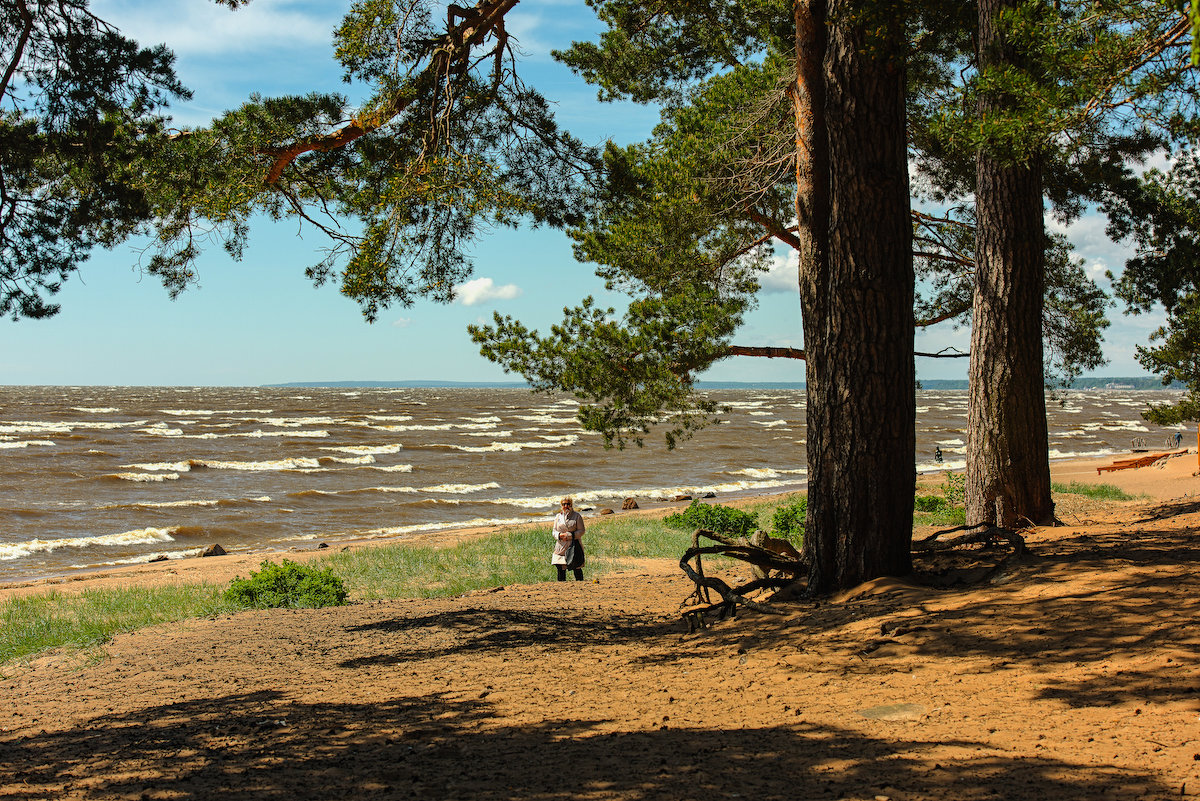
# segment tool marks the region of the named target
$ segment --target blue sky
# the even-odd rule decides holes
[[[449,307],[428,302],[383,311],[375,324],[365,323],[356,304],[340,296],[334,286],[315,288],[302,275],[324,240],[292,223],[259,221],[242,262],[234,262],[218,247],[211,248],[199,261],[199,284],[172,302],[155,279],[140,272],[138,242],[96,253],[58,296],[63,311],[46,321],[3,321],[5,345],[0,361],[0,382],[11,384],[238,385],[325,380],[519,380],[479,356],[464,329],[501,311],[544,330],[561,318],[561,309],[590,294],[616,306],[590,267],[574,261],[565,235],[547,230],[498,230],[479,241],[474,249],[475,275]],[[329,40],[349,2],[258,0],[234,12],[200,0],[93,0],[93,10],[144,44],[167,43],[178,55],[177,71],[195,98],[172,109],[177,123],[195,125],[239,104],[253,91],[268,95],[324,90],[345,91]],[[549,57],[550,49],[593,36],[599,28],[590,11],[577,0],[523,0],[509,17],[509,29],[525,53],[524,78],[556,103],[560,123],[590,142],[644,140],[658,119],[656,110],[631,104],[598,104],[594,90]],[[784,258],[765,280],[759,306],[734,341],[748,345],[802,346],[794,261]],[[1126,317],[1114,308],[1104,353],[1112,360],[1100,375],[1141,375],[1132,352],[1160,322],[1157,316]],[[1066,231],[1094,275],[1123,266],[1126,251],[1103,236],[1103,220],[1087,215]],[[710,380],[803,381],[802,363],[741,357],[723,361],[702,377]],[[934,351],[951,344],[966,350],[969,333],[943,327],[918,335],[918,349]],[[924,378],[965,378],[965,360],[917,360],[918,376]]]

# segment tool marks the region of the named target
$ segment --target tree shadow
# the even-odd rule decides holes
[[[750,729],[670,729],[613,733],[600,721],[568,719],[569,710],[555,710],[538,724],[518,727],[489,725],[491,707],[484,699],[465,701],[439,694],[362,704],[297,703],[276,692],[257,692],[155,706],[93,718],[85,727],[12,739],[0,735],[7,780],[0,782],[0,799],[214,798],[305,799],[353,798],[490,799],[705,799],[742,797],[759,799],[906,798],[946,797],[960,800],[1165,796],[1170,790],[1149,773],[1068,763],[1057,759],[999,755],[982,742],[920,739],[918,725],[882,723],[879,739],[849,729],[801,723]]]
[[[343,661],[339,666],[347,668],[401,664],[417,659],[430,659],[464,653],[479,653],[506,650],[527,645],[551,643],[563,648],[629,643],[658,638],[679,631],[676,625],[634,614],[597,614],[576,610],[560,613],[479,607],[469,607],[452,611],[409,617],[397,617],[348,628],[349,632],[366,632],[393,634],[439,629],[457,634],[458,642],[434,648],[421,648],[407,645],[402,653],[385,652]]]
[[[1129,702],[1185,702],[1199,709],[1200,634],[1191,623],[1200,615],[1200,581],[1193,568],[1200,560],[1200,534],[1161,526],[1118,533],[1084,533],[1033,546],[1034,555],[1002,577],[1000,584],[928,591],[943,609],[912,616],[912,606],[882,596],[848,604],[842,615],[879,618],[879,633],[863,644],[864,653],[883,666],[895,649],[880,646],[896,642],[918,655],[931,658],[988,657],[1003,665],[1061,669],[1072,668],[1076,678],[1054,678],[1038,691],[1041,697],[1054,698],[1075,707],[1108,706]],[[821,629],[836,623],[832,611],[815,610],[805,628]],[[1065,584],[1066,579],[1089,574],[1091,585]]]

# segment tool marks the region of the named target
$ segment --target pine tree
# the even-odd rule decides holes
[[[132,168],[164,136],[161,111],[169,99],[188,96],[173,72],[173,55],[163,47],[143,48],[94,15],[85,0],[1,0],[0,5],[0,189],[0,313],[15,318],[52,316],[59,308],[49,300],[97,245],[109,246],[121,241],[153,217],[137,170]]]

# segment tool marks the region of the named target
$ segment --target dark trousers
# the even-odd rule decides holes
[[[566,567],[562,565],[555,565],[557,572],[557,581],[566,581]],[[578,581],[583,581],[583,572],[581,568],[577,568],[573,570],[574,577]]]

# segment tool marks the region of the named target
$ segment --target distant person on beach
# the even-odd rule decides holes
[[[574,510],[572,498],[563,498],[560,503],[561,511],[555,516],[552,531],[555,538],[555,545],[552,556],[551,563],[557,568],[557,581],[566,581],[567,563],[566,559],[567,549],[573,540],[581,540],[585,527],[582,516]],[[573,568],[574,577],[578,582],[583,580],[582,566]]]
[[[1179,432],[1174,433],[1174,445],[1177,449],[1181,446],[1182,434]]]
[[[935,446],[935,450],[934,459],[936,463],[941,464],[943,461],[943,456],[940,446]]]

